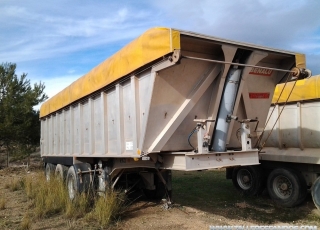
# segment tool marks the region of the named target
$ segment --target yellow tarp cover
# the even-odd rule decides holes
[[[288,100],[288,102],[292,102],[305,100],[318,99],[320,98],[320,75],[316,75],[318,76],[313,76],[307,79],[299,80],[297,81],[295,86]],[[279,97],[279,99],[278,103],[284,103],[287,99],[293,86],[294,86],[294,82],[288,82],[282,93],[280,99],[279,96],[284,86],[284,82],[283,84],[278,84],[276,87],[273,98],[272,103],[276,103]]]
[[[162,28],[154,28],[147,31],[135,40],[130,43],[115,54],[103,62],[88,73],[74,82],[69,86],[42,104],[40,111],[40,118],[50,114],[70,104],[75,101],[88,95],[104,87],[120,78],[149,63],[177,49],[180,49],[180,32],[169,28]]]
[[[306,59],[304,54],[296,53],[295,56],[296,63],[296,67],[301,68],[306,68]]]

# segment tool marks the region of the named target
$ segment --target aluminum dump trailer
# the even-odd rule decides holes
[[[276,87],[268,117],[270,118],[266,124],[260,144],[262,148],[259,154],[260,162],[260,166],[255,167],[256,172],[247,167],[243,167],[235,168],[233,175],[235,184],[247,193],[254,195],[258,191],[258,187],[267,186],[270,196],[277,202],[282,205],[289,207],[297,205],[303,201],[307,193],[307,189],[311,188],[311,190],[314,202],[319,210],[320,204],[320,179],[318,179],[320,174],[320,125],[319,121],[320,115],[320,74],[309,78],[285,84],[280,84]],[[254,173],[256,178],[251,177]],[[260,182],[255,179],[259,178]],[[252,187],[256,187],[255,191]],[[263,174],[264,178],[260,175]]]
[[[98,175],[98,189],[103,191],[108,187],[114,187],[124,175],[137,173],[142,179],[142,187],[149,192],[159,190],[159,181],[165,184],[165,188],[170,191],[170,170],[200,170],[216,168],[259,164],[258,149],[252,147],[252,143],[257,137],[257,131],[262,129],[266,120],[274,90],[277,84],[304,75],[305,62],[304,55],[290,52],[222,39],[180,30],[165,28],[155,28],[148,31],[43,104],[40,111],[41,129],[41,154],[46,164],[46,173],[49,179],[50,172],[55,170],[60,176],[66,176],[71,199],[79,191],[85,190],[92,178],[91,174]],[[132,176],[133,180],[124,182],[135,186],[137,182],[136,176]]]

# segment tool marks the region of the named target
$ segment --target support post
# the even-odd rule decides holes
[[[218,115],[216,129],[213,141],[213,145],[212,147],[213,151],[220,152],[224,152],[226,149],[226,143],[227,137],[230,121],[227,120],[227,116],[233,114],[233,110],[235,101],[236,100],[239,83],[241,71],[240,69],[231,69],[228,74],[223,93]]]
[[[242,151],[248,151],[252,150],[252,144],[250,134],[250,126],[246,123],[241,123],[241,137]]]

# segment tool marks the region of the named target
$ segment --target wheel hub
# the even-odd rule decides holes
[[[288,185],[286,183],[282,183],[280,187],[280,189],[286,191],[284,190],[288,190]]]
[[[237,180],[238,184],[239,185],[241,189],[245,190],[249,190],[252,186],[252,176],[250,172],[248,171],[250,170],[244,169],[240,169],[238,172],[237,176]]]
[[[243,177],[243,182],[248,183],[250,180],[250,178],[246,175],[244,176]]]
[[[290,197],[292,195],[292,191],[293,187],[291,181],[286,177],[282,175],[280,175],[276,177],[273,182],[273,189],[275,193],[278,197],[282,199],[286,199]]]

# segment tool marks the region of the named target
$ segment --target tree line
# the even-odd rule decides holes
[[[0,151],[6,153],[7,167],[9,164],[9,156],[27,156],[34,152],[39,145],[40,139],[40,130],[39,111],[33,108],[47,99],[47,95],[44,92],[45,87],[44,83],[36,83],[32,86],[29,79],[27,79],[27,74],[23,73],[21,76],[17,76],[16,71],[16,64],[12,63],[2,63],[0,66]]]

